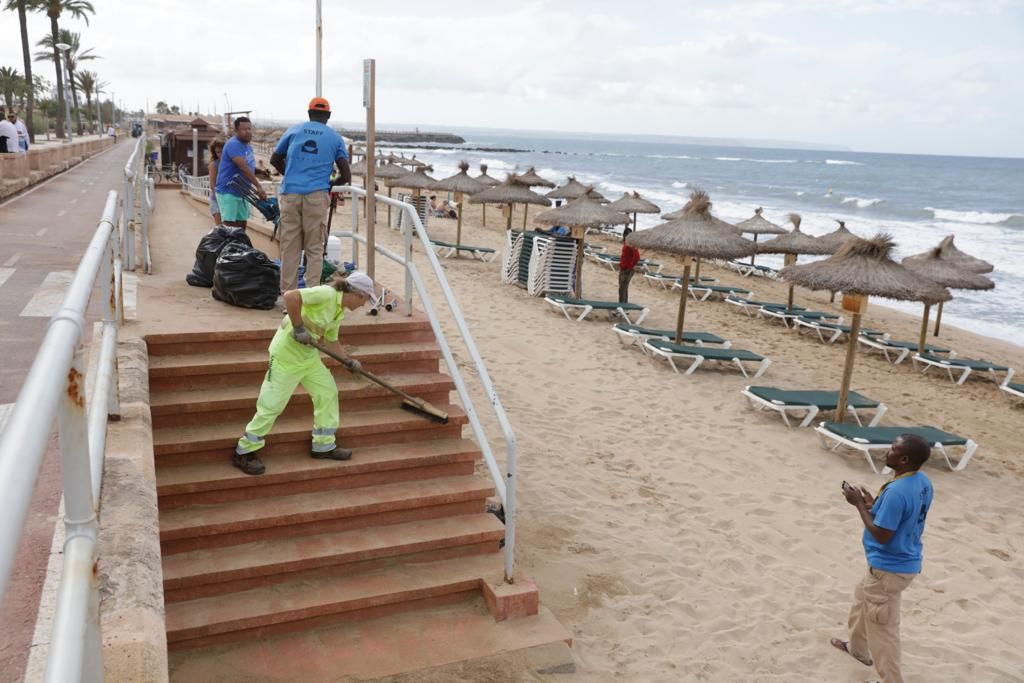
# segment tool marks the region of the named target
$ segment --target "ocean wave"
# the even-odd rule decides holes
[[[840,202],[844,204],[853,204],[858,208],[862,209],[884,203],[885,199],[877,198],[844,197]]]
[[[798,160],[792,159],[746,159],[744,160],[759,163],[782,164],[797,163]]]
[[[826,159],[824,163],[828,165],[849,165],[862,166],[866,164],[859,162],[844,160],[830,159]]]
[[[489,158],[482,158],[479,162],[488,165],[489,170],[495,169],[496,170],[511,170],[515,168],[515,165],[499,159]]]
[[[687,155],[671,155],[653,154],[651,155],[647,155],[646,154],[647,158],[668,159],[696,160],[700,158]]]
[[[804,191],[796,191],[795,194],[797,196],[803,196],[807,193]]]
[[[985,224],[1018,224],[1024,221],[1024,214],[971,211],[958,211],[925,207],[925,211],[931,211],[935,219],[955,222]]]
[[[690,187],[690,184],[687,182],[676,181],[672,183],[672,187],[680,189],[685,189]]]
[[[714,160],[721,161],[743,161],[743,159],[741,158],[729,157],[715,157]]]

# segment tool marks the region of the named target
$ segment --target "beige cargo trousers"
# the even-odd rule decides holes
[[[307,194],[286,194],[280,196],[281,215],[279,237],[280,241],[281,261],[280,288],[282,293],[297,288],[298,276],[301,254],[306,253],[305,283],[307,287],[319,286],[323,263],[323,254],[325,243],[325,228],[329,196],[327,191],[317,191]]]

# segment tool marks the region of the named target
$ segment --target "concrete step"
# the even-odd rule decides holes
[[[496,622],[479,599],[455,605],[427,608],[412,612],[302,632],[200,649],[180,649],[169,654],[170,683],[220,683],[231,680],[260,681],[267,683],[335,683],[344,680],[375,680],[387,677],[389,681],[407,683],[413,681],[540,680],[530,673],[552,674],[574,672],[574,661],[568,645],[573,637],[544,606],[533,616]],[[528,671],[521,677],[508,670],[507,658],[514,653]],[[487,666],[476,670],[472,664],[457,664],[484,659]],[[409,679],[400,675],[417,671]]]
[[[171,390],[158,390],[151,393],[151,411],[154,428],[214,422],[239,423],[248,421],[254,409],[262,385],[261,381],[246,384],[210,387],[194,387]],[[393,407],[400,404],[402,399],[386,389],[340,368],[336,376],[339,392],[339,400],[344,411],[353,411]],[[403,391],[433,404],[448,404],[455,385],[448,375],[438,373],[382,374],[382,379]],[[312,401],[306,389],[299,385],[293,394],[283,415],[299,413],[306,415],[311,414]]]
[[[428,520],[309,536],[293,536],[222,548],[214,548],[170,555],[164,558],[163,569],[165,599],[168,603],[250,589],[255,587],[293,580],[300,571],[307,579],[311,570],[329,569],[330,576],[338,577],[342,570],[365,566],[367,562],[387,558],[391,559],[468,546],[483,546],[486,552],[497,553],[505,528],[493,514],[479,514]]]
[[[460,407],[449,404],[434,404],[449,414],[449,424],[441,425],[397,407],[383,409],[356,411],[341,411],[339,431],[337,437],[339,445],[355,449],[370,446],[438,439],[459,438],[467,417]],[[249,411],[235,423],[215,423],[153,428],[153,445],[157,466],[204,462],[219,462],[230,456],[253,411]],[[310,412],[304,411],[300,414],[283,415],[276,423],[261,454],[269,456],[308,449],[311,440],[312,416]]]
[[[262,476],[248,476],[230,464],[229,456],[223,456],[216,462],[157,467],[156,478],[160,509],[167,509],[192,504],[204,504],[331,489],[347,489],[406,480],[419,480],[435,477],[471,473],[481,454],[475,443],[465,439],[440,439],[424,442],[361,448],[351,460],[340,462],[312,459],[305,448],[266,459],[268,471]]]
[[[482,512],[485,508],[486,498],[494,493],[493,483],[473,475],[458,476],[396,483],[340,491],[330,490],[264,498],[258,504],[245,500],[160,510],[160,536],[164,555],[198,549],[242,544],[272,538],[323,533]]]
[[[165,390],[247,384],[259,385],[268,368],[268,351],[266,347],[256,350],[239,350],[208,352],[183,355],[163,355],[150,358],[149,372],[150,388],[154,393]],[[351,355],[362,363],[370,372],[397,374],[421,372],[438,373],[441,353],[434,342],[410,342],[379,344],[350,347]],[[349,375],[336,360],[323,356],[324,363],[337,376]]]
[[[470,599],[479,594],[481,581],[495,578],[495,568],[500,581],[501,554],[494,553],[490,555],[462,557],[415,566],[397,565],[355,576],[325,577],[268,586],[241,592],[167,604],[166,619],[168,646],[173,649],[218,644],[304,629],[414,609],[417,603],[435,601],[447,602]]]
[[[155,334],[146,336],[149,357],[203,353],[229,353],[248,350],[266,351],[279,323],[275,321],[272,325],[261,329],[222,331],[199,331],[170,334]],[[360,345],[381,343],[431,342],[435,340],[428,320],[417,316],[410,318],[390,314],[374,317],[350,314],[342,324],[341,337],[346,345]]]

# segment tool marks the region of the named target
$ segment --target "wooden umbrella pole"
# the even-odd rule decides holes
[[[507,232],[511,233],[512,224],[513,204],[509,203],[508,206],[507,229]]]
[[[527,226],[528,208],[529,204],[524,204],[523,228],[524,232],[526,231]]]
[[[637,212],[633,212],[633,232],[637,232]]]
[[[750,260],[751,266],[755,264],[756,253],[756,249],[755,251],[751,256],[751,262]],[[756,233],[755,232],[753,241],[755,245],[756,246],[758,239],[758,234]]]
[[[937,315],[934,330],[934,336],[938,337],[940,332],[940,328],[944,302],[939,302],[937,310]]]
[[[792,311],[794,299],[794,285],[790,284],[788,288],[787,311]],[[796,263],[796,255],[792,254],[786,254],[784,257],[784,265],[788,266]]]
[[[682,344],[682,334],[684,325],[689,286],[689,281],[691,266],[691,260],[688,256],[684,262],[684,270],[682,280],[682,286],[677,318],[675,341],[676,344]]]
[[[924,306],[919,338],[918,353],[924,353],[926,342],[927,330],[929,322],[930,312],[931,305],[926,303]]]
[[[486,218],[486,203],[485,203],[483,204],[482,205],[482,217],[483,227],[487,227]]]
[[[852,316],[851,328],[849,333],[844,371],[834,420],[841,423],[845,418],[856,350],[861,326],[862,313],[854,312]]]
[[[456,242],[457,246],[461,245],[462,214],[463,212],[463,197],[462,193],[456,193],[456,200],[458,204],[457,223],[457,237]]]
[[[696,260],[695,272],[694,275],[695,281],[700,282],[700,271],[701,261],[698,257]],[[686,285],[690,284],[689,283],[688,277],[686,283]]]
[[[788,288],[787,309],[788,313],[792,311],[794,302],[794,285],[790,284]]]
[[[388,221],[388,225],[390,228],[392,219],[391,212],[391,206],[389,203],[387,209]],[[389,199],[392,198],[392,188],[389,184],[388,189],[388,195]]]
[[[584,241],[583,233],[586,231],[581,226],[578,230],[580,236],[577,240],[576,249],[575,280],[576,298],[583,299],[582,290],[582,271],[583,263]],[[573,230],[572,233],[576,233],[577,230]]]

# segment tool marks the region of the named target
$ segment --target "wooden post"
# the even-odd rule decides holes
[[[456,242],[457,246],[461,245],[462,213],[463,215],[463,193],[457,191],[455,197],[458,204],[457,223],[457,237]]]
[[[934,336],[938,337],[939,335],[944,302],[939,302],[937,310],[937,315],[934,330]]]
[[[755,251],[751,256],[750,264],[753,265],[755,264],[756,254],[756,248],[755,250]],[[753,241],[756,247],[756,246],[758,239],[758,234],[754,232],[754,237]]]
[[[699,283],[700,279],[700,269],[701,261],[698,257],[695,262],[696,263],[694,277],[695,281]],[[689,283],[688,277],[686,284],[688,287]]]
[[[576,298],[582,299],[582,272],[583,264],[585,228],[581,226],[571,226],[571,236],[576,242],[575,281]]]
[[[387,214],[388,217],[387,222],[388,227],[390,228],[392,222],[392,218],[391,211],[392,207],[388,203]],[[392,187],[389,183],[388,188],[388,197],[392,199]]]
[[[689,255],[683,258],[684,270],[682,278],[682,286],[677,318],[675,341],[676,344],[682,344],[682,335],[684,324],[689,285],[691,266],[693,259]]]
[[[919,337],[918,353],[924,353],[926,342],[927,330],[929,322],[931,304],[925,303],[924,308]]]
[[[375,226],[376,222],[375,201],[375,165],[376,161],[375,140],[375,59],[365,59],[363,63],[364,71],[364,106],[366,110],[366,143],[367,159],[371,160],[367,165],[366,210],[367,214],[366,273],[373,279],[375,274]]]
[[[486,227],[487,223],[486,222],[486,203],[485,203],[481,205],[482,207],[482,217],[483,227]]]
[[[528,208],[529,204],[524,204],[523,228],[524,231],[526,231],[527,227]]]
[[[792,312],[794,300],[794,285],[790,283],[788,289],[787,308],[787,312]],[[796,255],[792,254],[786,254],[784,257],[784,265],[787,266],[792,265],[796,263]]]
[[[848,398],[859,335],[861,326],[862,316],[866,309],[868,299],[866,295],[843,295],[843,309],[852,312],[851,328],[848,337],[848,343],[843,374],[834,421],[842,423],[845,419],[847,410]]]
[[[509,203],[509,204],[503,206],[503,211],[506,212],[507,220],[507,232],[511,233],[510,232],[512,227],[513,204]]]

